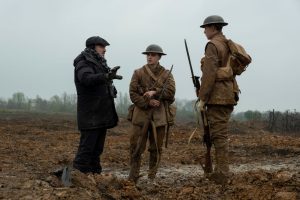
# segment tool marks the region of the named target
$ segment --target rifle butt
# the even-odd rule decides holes
[[[208,173],[212,173],[213,169],[211,155],[211,147],[207,147],[207,150],[205,158],[205,164],[206,172]]]

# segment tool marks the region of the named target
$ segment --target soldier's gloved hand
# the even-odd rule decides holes
[[[200,99],[200,100],[197,104],[198,109],[201,111],[205,111],[205,102],[204,101]]]
[[[120,66],[117,66],[113,68],[106,74],[107,78],[107,79],[112,80],[113,79],[117,79],[121,80],[123,77],[119,75],[117,75],[117,72],[119,68],[120,70]]]

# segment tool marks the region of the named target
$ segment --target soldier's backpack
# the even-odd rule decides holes
[[[227,44],[230,50],[230,53],[227,65],[229,65],[232,69],[234,75],[241,75],[246,69],[251,62],[252,60],[245,50],[241,45],[236,43],[229,39],[227,42]]]

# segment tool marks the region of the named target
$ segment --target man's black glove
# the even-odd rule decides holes
[[[112,80],[113,79],[117,79],[121,80],[123,77],[119,75],[117,75],[117,72],[119,68],[120,70],[120,66],[117,66],[113,68],[106,74],[107,79]]]

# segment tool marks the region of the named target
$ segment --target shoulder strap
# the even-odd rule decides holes
[[[164,72],[168,70],[161,70],[161,71],[158,76],[158,77],[154,75],[152,71],[150,69],[148,65],[145,65],[145,69],[147,72],[155,82],[152,87],[156,87],[159,82],[165,73]]]
[[[145,68],[147,72],[151,77],[151,78],[157,82],[158,78],[159,77],[156,77],[150,69],[148,65],[145,65]]]
[[[212,40],[210,41],[206,44],[205,51],[209,43],[213,44],[216,48],[217,50],[217,54],[219,52],[220,46],[225,46],[223,47],[229,48],[227,44],[227,40],[225,43],[218,40]]]
[[[221,68],[222,67],[226,67],[228,60],[229,62],[229,56],[230,58],[231,51],[228,45],[228,39],[224,40],[226,41],[221,41],[217,39],[212,39],[214,40],[209,41],[206,46],[205,49],[206,49],[208,44],[210,43],[214,45],[216,48],[218,56],[219,56],[219,54],[220,48],[224,47],[228,49],[229,50],[228,53],[226,60],[223,65],[224,65],[226,66],[222,66],[221,61],[222,60],[219,60]]]

